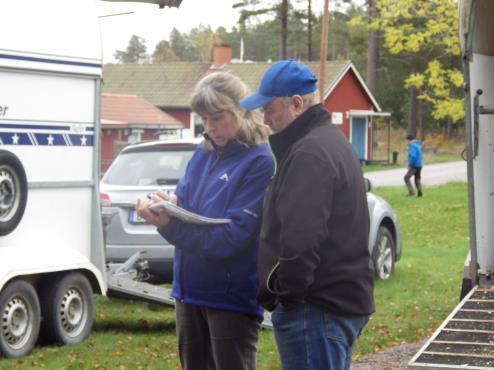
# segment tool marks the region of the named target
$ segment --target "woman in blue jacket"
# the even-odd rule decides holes
[[[219,225],[199,225],[186,223],[161,212],[157,216],[147,209],[151,203],[170,197],[160,192],[152,201],[138,201],[138,214],[158,228],[158,232],[171,243],[175,245],[174,274],[172,295],[176,300],[177,333],[181,365],[185,369],[255,369],[258,332],[264,314],[256,301],[258,284],[257,263],[258,235],[261,221],[262,203],[266,187],[274,172],[274,164],[267,142],[269,131],[258,112],[246,112],[239,104],[239,100],[247,95],[248,91],[240,79],[229,73],[219,72],[208,75],[199,82],[192,97],[192,110],[202,117],[206,140],[198,146],[189,163],[185,175],[177,185],[176,196],[169,199],[185,209],[207,217],[232,219],[230,223]]]

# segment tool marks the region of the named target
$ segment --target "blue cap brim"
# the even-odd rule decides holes
[[[257,92],[240,100],[240,105],[247,110],[252,110],[263,107],[264,106],[274,99],[274,97],[270,97],[264,96]]]

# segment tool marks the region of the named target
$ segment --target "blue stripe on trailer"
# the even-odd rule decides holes
[[[36,146],[93,146],[94,140],[94,136],[91,134],[71,134],[49,133],[36,133],[14,132],[0,132],[0,142],[4,145],[13,145]]]
[[[90,63],[71,61],[45,58],[25,56],[2,54],[0,52],[0,59],[19,60],[23,61],[36,62],[55,64],[67,65],[76,66],[96,68],[102,68],[102,64],[94,63]]]
[[[57,126],[43,125],[23,124],[0,124],[0,128],[6,128],[25,129],[46,130],[70,130],[71,126]]]

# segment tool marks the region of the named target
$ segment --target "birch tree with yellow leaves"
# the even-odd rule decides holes
[[[410,59],[413,63],[414,71],[404,80],[404,87],[409,90],[409,98],[408,131],[416,134],[419,121],[419,102],[426,102],[430,104],[432,109],[432,117],[437,120],[452,123],[460,121],[464,116],[461,94],[463,79],[460,67],[460,48],[458,34],[458,3],[454,0],[375,0],[377,16],[367,24],[370,30],[379,30],[382,37],[382,45],[391,54]],[[364,20],[354,19],[351,23],[356,24]]]

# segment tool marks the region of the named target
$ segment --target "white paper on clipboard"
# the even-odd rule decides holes
[[[178,206],[171,202],[163,200],[150,206],[150,210],[157,211],[161,208],[164,208],[171,217],[175,217],[185,222],[190,223],[205,225],[226,224],[231,222],[231,219],[217,218],[211,218],[199,215],[184,209]]]

